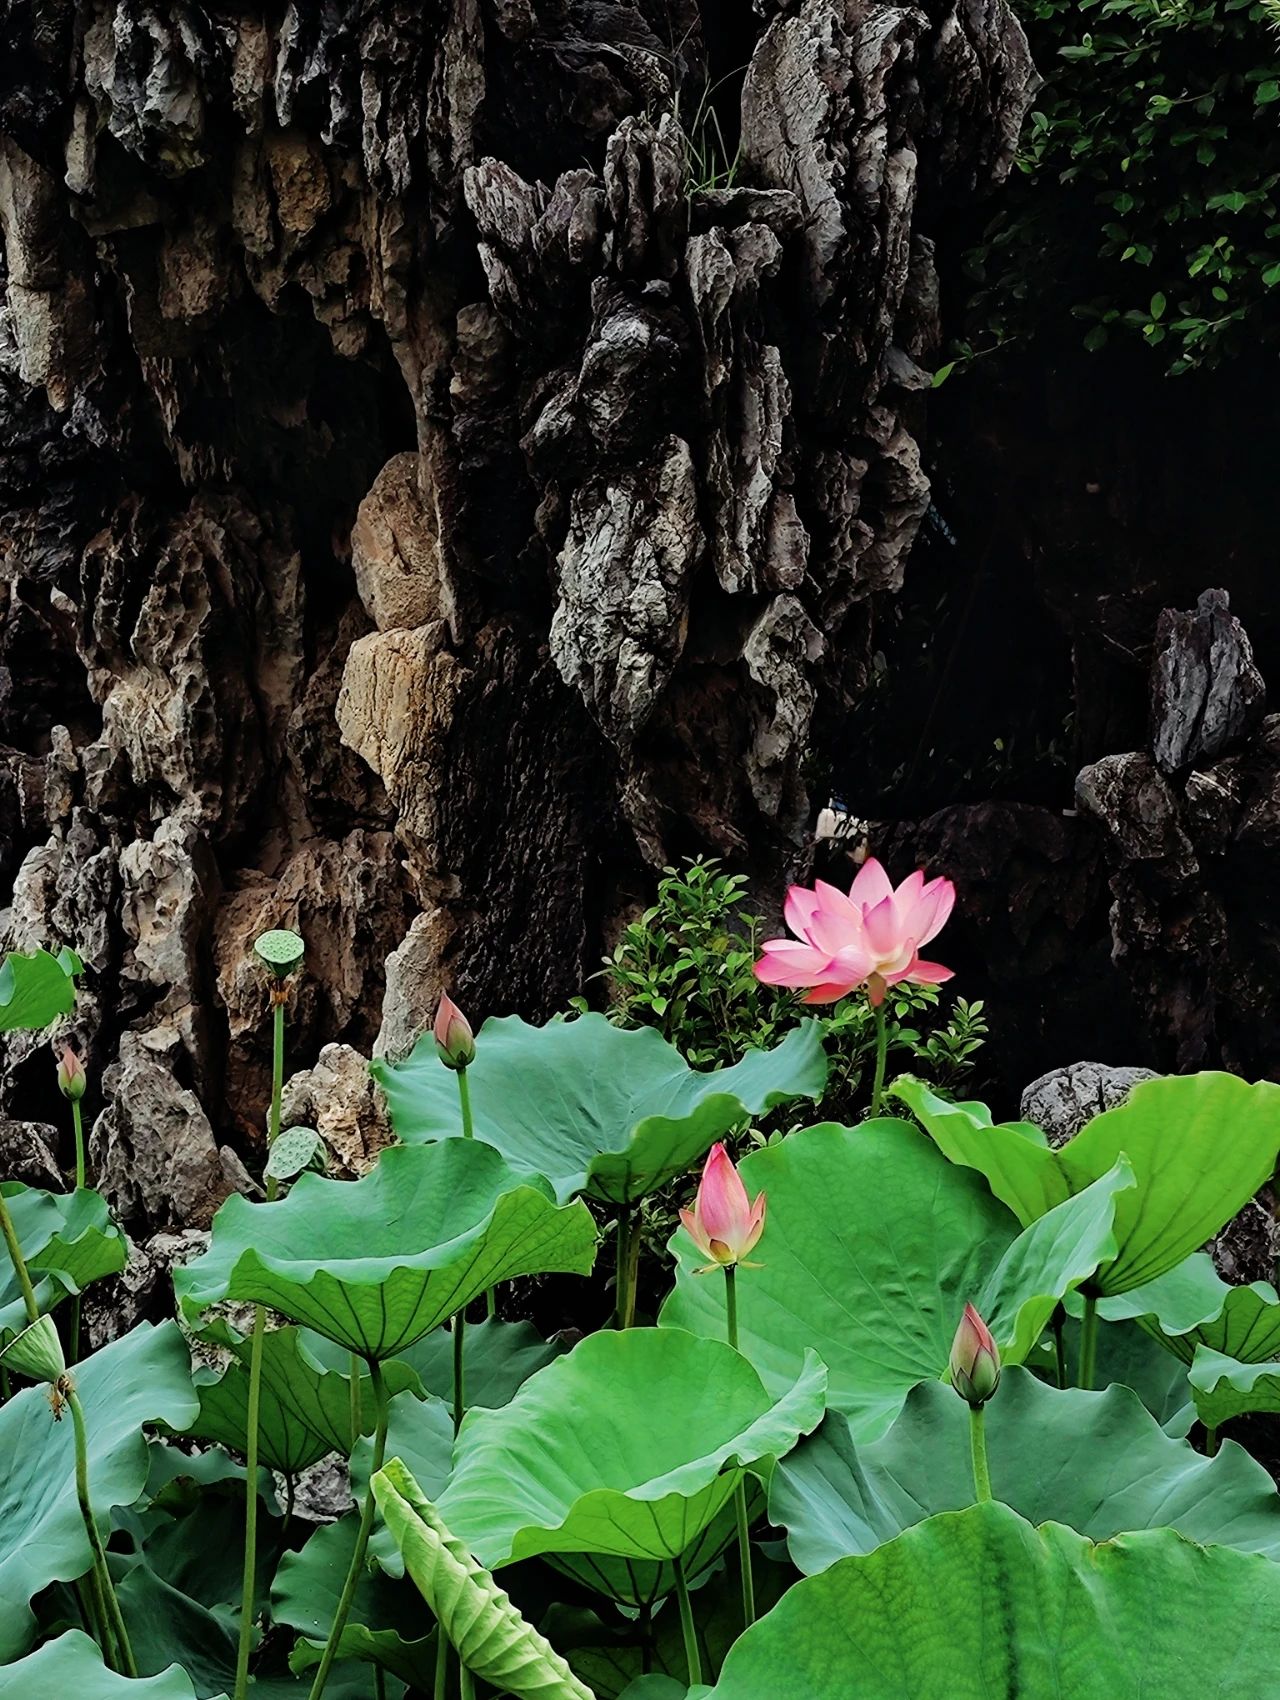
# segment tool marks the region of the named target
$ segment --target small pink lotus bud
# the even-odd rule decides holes
[[[766,1197],[762,1191],[752,1204],[738,1173],[723,1144],[717,1141],[709,1153],[692,1210],[681,1209],[681,1221],[700,1251],[713,1260],[713,1266],[735,1266],[748,1255],[760,1239],[765,1223]]]
[[[466,1018],[446,993],[442,993],[435,1018],[433,1031],[439,1059],[446,1067],[456,1071],[464,1069],[475,1059],[476,1049],[473,1032]]]
[[[953,1387],[973,1408],[983,1406],[996,1392],[1001,1374],[1001,1361],[997,1345],[981,1316],[972,1304],[968,1302],[956,1332],[950,1356],[950,1374]]]
[[[57,1068],[57,1085],[68,1100],[77,1101],[83,1097],[87,1084],[87,1076],[83,1062],[76,1052],[69,1046],[64,1046]]]

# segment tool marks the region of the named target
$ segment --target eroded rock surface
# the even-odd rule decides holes
[[[97,1136],[114,1195],[141,1227],[206,1216],[224,1182],[218,1148],[258,1146],[269,1075],[264,996],[249,954],[255,929],[297,925],[309,947],[290,1013],[291,1059],[374,1042],[388,956],[406,941],[385,1011],[383,1048],[400,1052],[446,980],[474,1012],[551,1013],[597,964],[608,926],[657,866],[693,848],[726,853],[774,886],[801,845],[809,811],[803,762],[820,704],[862,689],[872,661],[871,601],[898,586],[930,493],[918,446],[922,399],[940,338],[930,207],[984,192],[1007,171],[1033,78],[1021,30],[1002,0],[919,11],[818,0],[742,16],[741,156],[734,182],[700,180],[710,131],[683,132],[713,80],[734,151],[734,98],[694,0],[661,10],[629,0],[195,8],[168,0],[64,0],[3,9],[0,43],[0,882],[17,887],[0,944],[74,944],[88,963],[81,1013],[107,1103]],[[31,1048],[11,1043],[0,1076],[0,1106],[42,1115]],[[173,1143],[165,1158],[145,1153],[138,1104]]]

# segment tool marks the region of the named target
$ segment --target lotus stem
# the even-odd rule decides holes
[[[1057,1387],[1064,1390],[1068,1383],[1064,1335],[1064,1317],[1062,1308],[1058,1306],[1050,1323],[1054,1342]]]
[[[74,1098],[70,1100],[72,1114],[75,1149],[75,1190],[85,1189],[87,1183],[87,1172],[85,1142],[80,1101]],[[79,1344],[81,1331],[82,1295],[77,1291],[72,1302],[67,1347],[67,1356],[69,1364],[75,1364],[78,1359]]]
[[[872,1005],[876,1031],[876,1043],[875,1064],[870,1113],[871,1120],[880,1116],[886,1070],[888,1037],[887,1027],[883,1003]]]
[[[1085,1297],[1079,1349],[1078,1384],[1081,1389],[1092,1390],[1095,1384],[1098,1333],[1097,1296],[1088,1292]]]
[[[250,1348],[248,1401],[246,1417],[246,1470],[245,1537],[242,1576],[241,1617],[238,1636],[234,1700],[247,1700],[256,1592],[256,1568],[259,1432],[263,1347],[266,1317],[263,1305],[255,1306]],[[272,1089],[268,1125],[268,1154],[280,1131],[284,1062],[284,1021],[287,992],[282,981],[272,985],[273,1039]],[[264,1185],[268,1204],[276,1199],[276,1178],[268,1174]]]
[[[970,1444],[976,1501],[982,1503],[991,1500],[992,1496],[985,1432],[985,1405],[969,1406],[970,1424]]]
[[[36,1322],[40,1314],[35,1293],[7,1203],[2,1190],[0,1190],[0,1232],[3,1236],[18,1284],[21,1290],[28,1324]]]
[[[349,1359],[349,1405],[351,1440],[350,1444],[352,1450],[362,1435],[363,1423],[361,1388],[362,1369],[360,1360],[357,1354],[352,1352]]]
[[[464,1663],[460,1662],[459,1669],[459,1676],[460,1700],[474,1700],[474,1683],[471,1671]]]
[[[71,1411],[75,1445],[75,1475],[77,1499],[92,1551],[105,1628],[115,1644],[119,1673],[135,1679],[138,1673],[125,1624],[108,1566],[105,1552],[93,1513],[89,1493],[87,1436],[83,1408],[74,1384],[67,1377],[58,1387]]]
[[[437,1618],[437,1648],[434,1690],[434,1700],[448,1700],[448,1674],[450,1643],[442,1624]]]
[[[615,1295],[615,1322],[618,1330],[626,1330],[630,1324],[629,1318],[634,1314],[630,1290],[631,1254],[630,1246],[631,1208],[629,1204],[624,1203],[620,1208],[617,1223]]]
[[[673,1560],[676,1591],[686,1656],[687,1669],[690,1687],[699,1686],[702,1681],[701,1660],[687,1582],[682,1558],[678,1557]]]
[[[87,1184],[87,1173],[85,1143],[80,1102],[72,1098],[71,1103],[75,1149],[75,1187],[82,1190]]]
[[[465,1319],[463,1311],[459,1311],[452,1320],[453,1349],[453,1423],[455,1436],[460,1429],[465,1411],[464,1381]]]
[[[284,1026],[287,992],[284,985],[280,984],[272,988],[273,1023],[273,1063],[272,1088],[268,1132],[268,1152],[279,1135],[280,1131],[284,1060]]]
[[[739,1479],[735,1489],[734,1498],[740,1566],[744,1628],[749,1628],[755,1620],[755,1602],[753,1568],[745,1478]],[[738,1336],[736,1281],[736,1265],[725,1266],[725,1280],[727,1335],[729,1345],[735,1350],[739,1349]]]
[[[375,1357],[368,1360],[376,1413],[372,1461],[354,1549],[338,1605],[308,1699],[320,1700],[336,1657],[363,1569],[375,1512],[375,1501],[372,1480],[384,1463],[389,1413],[385,1383],[380,1363]]]
[[[1218,1454],[1220,1443],[1219,1428],[1215,1426],[1205,1426],[1205,1445],[1206,1455],[1212,1458]]]
[[[265,1311],[262,1306],[256,1306],[251,1339],[247,1414],[245,1532],[241,1613],[239,1632],[234,1700],[245,1700],[248,1687],[248,1664],[251,1650],[256,1586],[257,1488],[259,1441],[259,1424]]]

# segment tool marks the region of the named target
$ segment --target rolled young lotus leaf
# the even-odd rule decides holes
[[[595,1700],[591,1690],[576,1677],[566,1662],[512,1604],[507,1595],[452,1534],[399,1459],[392,1459],[371,1480],[379,1511],[402,1554],[407,1570],[469,1670],[500,1692],[519,1700]]]

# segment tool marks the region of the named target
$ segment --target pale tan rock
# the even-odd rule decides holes
[[[329,1173],[347,1177],[363,1175],[373,1164],[379,1151],[393,1141],[382,1098],[371,1076],[367,1059],[352,1047],[341,1043],[324,1046],[314,1067],[294,1075],[286,1084],[282,1099],[282,1127],[300,1125],[313,1128],[320,1134],[330,1155]]]
[[[372,1054],[395,1064],[410,1054],[419,1036],[431,1028],[441,993],[450,988],[449,951],[457,930],[457,922],[444,907],[434,907],[415,916],[404,939],[387,960],[381,1025]]]
[[[408,451],[393,458],[383,468],[360,506],[351,539],[353,565],[359,594],[368,614],[380,631],[418,627],[441,618],[456,627],[456,611],[451,590],[445,580],[436,525],[419,488],[419,456]]]

